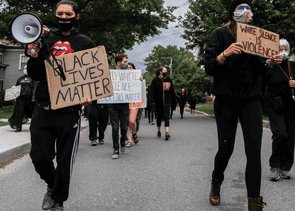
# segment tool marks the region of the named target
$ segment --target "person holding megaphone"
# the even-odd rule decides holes
[[[63,202],[68,200],[70,179],[72,174],[72,171],[79,140],[80,124],[80,117],[79,113],[82,105],[86,105],[91,104],[91,100],[87,98],[82,99],[79,105],[63,108],[55,110],[51,110],[51,104],[49,96],[45,65],[44,63],[45,57],[49,55],[48,48],[56,56],[89,49],[95,47],[94,43],[90,38],[83,36],[75,26],[80,16],[78,7],[72,0],[62,0],[57,4],[55,13],[58,29],[49,34],[45,41],[43,40],[28,44],[28,50],[33,53],[27,64],[28,75],[34,80],[39,81],[36,91],[36,105],[31,122],[30,130],[31,134],[31,148],[30,155],[36,171],[47,184],[47,191],[45,194],[42,205],[42,209],[47,210],[64,210]],[[55,169],[53,160],[56,156],[57,167]],[[57,150],[55,153],[55,141]]]

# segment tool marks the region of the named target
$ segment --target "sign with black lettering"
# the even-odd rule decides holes
[[[105,103],[109,104],[126,103],[137,102],[141,102],[141,82],[139,79],[141,75],[141,70],[135,69],[112,69],[110,70],[111,74],[111,78],[113,86],[113,90],[114,94],[112,97],[107,97],[103,99],[99,99],[98,98],[97,103],[101,104],[101,103],[105,104]]]
[[[133,102],[129,103],[129,107],[130,109],[137,108],[146,108],[147,101],[146,96],[146,83],[145,78],[142,82],[141,80],[141,102]]]
[[[237,42],[238,42],[242,43],[247,54],[248,53],[249,53],[267,58],[272,58],[274,54],[275,55],[279,54],[279,34],[260,28],[246,24],[238,23],[237,21]]]
[[[108,97],[113,95],[113,89],[108,62],[104,46],[98,46],[98,47],[61,56],[57,56],[56,59],[63,69],[66,77],[65,81],[58,75],[59,70],[56,63],[51,60],[54,65],[54,69],[46,60],[45,62],[51,105],[51,109],[57,109],[70,106],[77,105],[82,99],[86,97],[92,100]]]

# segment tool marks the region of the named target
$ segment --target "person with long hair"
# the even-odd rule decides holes
[[[266,62],[262,57],[250,54],[246,54],[242,43],[236,43],[237,29],[237,22],[245,23],[249,23],[253,16],[250,0],[233,0],[230,5],[229,15],[230,19],[229,23],[217,29],[208,43],[205,50],[205,70],[207,74],[213,76],[214,81],[212,93],[216,96],[214,103],[214,108],[217,127],[218,141],[218,151],[214,160],[214,169],[212,173],[211,191],[209,197],[210,203],[215,206],[220,204],[220,188],[224,178],[224,173],[234,149],[235,138],[238,119],[240,120],[244,139],[247,162],[245,175],[249,210],[261,210],[264,206],[263,198],[260,196],[261,180],[261,157],[262,125],[262,114],[260,100],[262,95],[261,84],[262,77],[266,70]],[[274,55],[268,65],[280,64],[282,59],[281,55]]]
[[[134,143],[137,144],[139,141],[138,134],[137,136],[136,129],[136,119],[138,111],[138,108],[129,108],[129,123],[127,132],[126,136],[128,141],[127,142],[126,147],[131,147],[132,145],[131,135],[130,128],[132,131],[132,135]],[[136,69],[134,65],[134,64],[129,62],[128,65],[127,69]]]

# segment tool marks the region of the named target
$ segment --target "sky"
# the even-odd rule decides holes
[[[154,46],[161,45],[165,47],[169,45],[175,46],[176,44],[177,48],[184,47],[185,40],[179,36],[184,33],[184,29],[180,27],[179,28],[175,28],[176,25],[178,25],[178,21],[176,19],[176,22],[172,22],[168,25],[169,29],[161,29],[159,30],[163,32],[159,35],[154,37],[148,37],[148,41],[141,43],[140,45],[136,44],[131,51],[125,51],[128,56],[128,62],[133,62],[137,69],[141,69],[141,70],[143,74],[146,70],[145,69],[144,60],[151,52],[154,47]],[[173,14],[177,17],[180,15],[184,17],[184,14],[188,11],[189,5],[188,1],[186,0],[165,0],[164,7],[171,6],[178,6],[185,5],[175,10]]]

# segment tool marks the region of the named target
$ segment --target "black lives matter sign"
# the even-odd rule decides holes
[[[70,106],[77,105],[82,99],[86,97],[92,100],[108,97],[113,95],[113,89],[109,67],[105,49],[102,45],[94,48],[65,55],[56,57],[56,60],[63,69],[66,77],[65,81],[60,77],[58,68],[56,63],[52,61],[54,68],[46,61],[45,62],[51,105],[52,110]]]
[[[260,28],[253,26],[247,24],[237,23],[237,42],[238,42],[242,43],[247,54],[248,53],[249,53],[267,58],[272,58],[274,54],[275,55],[279,54],[279,35],[273,32]]]

